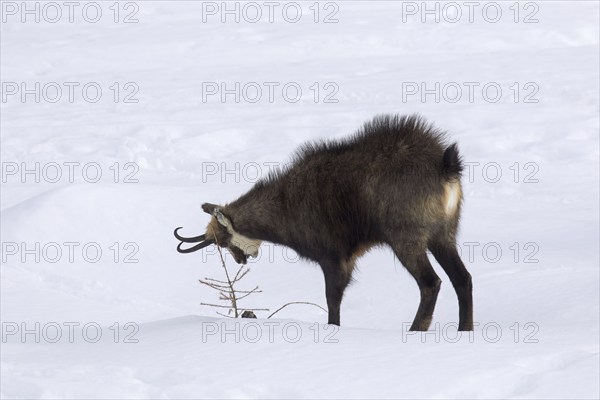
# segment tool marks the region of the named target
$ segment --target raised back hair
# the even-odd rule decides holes
[[[463,166],[456,144],[447,144],[444,133],[417,116],[380,115],[368,122],[354,134],[345,139],[303,144],[295,154],[291,164],[256,183],[253,188],[233,202],[223,206],[206,203],[202,207],[211,217],[211,222],[198,247],[215,242],[229,249],[238,263],[246,263],[248,255],[253,255],[263,240],[291,247],[302,257],[317,262],[321,267],[325,277],[329,324],[340,324],[340,306],[344,291],[351,279],[356,260],[373,246],[388,245],[416,281],[421,293],[421,301],[410,330],[427,330],[430,324],[441,282],[429,262],[426,251],[430,250],[450,278],[459,300],[459,330],[473,330],[471,277],[460,258],[456,246],[456,237],[463,198],[460,179]]]

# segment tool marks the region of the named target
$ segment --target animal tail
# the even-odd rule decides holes
[[[456,142],[447,148],[444,152],[442,165],[444,178],[449,181],[459,180],[461,176],[463,170],[463,166],[461,157],[459,153],[458,148]]]

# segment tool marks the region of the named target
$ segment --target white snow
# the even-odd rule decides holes
[[[440,15],[422,14],[423,2],[364,1],[317,3],[319,22],[315,23],[314,2],[302,2],[302,18],[295,24],[283,19],[294,17],[294,3],[279,2],[270,21],[266,3],[226,3],[244,13],[236,23],[234,15],[221,13],[223,2],[159,1],[120,2],[117,24],[113,2],[97,2],[103,13],[98,23],[87,22],[81,14],[88,2],[79,2],[69,23],[69,8],[58,1],[62,17],[47,3],[26,2],[39,16],[23,13],[23,2],[2,1],[1,56],[2,265],[1,270],[1,398],[599,398],[599,384],[599,5],[590,1],[479,2],[470,19],[466,2],[425,4]],[[257,320],[227,320],[199,303],[218,301],[215,293],[197,282],[203,277],[224,278],[214,247],[186,256],[177,253],[173,229],[183,225],[182,234],[200,235],[209,220],[199,207],[203,202],[228,203],[246,191],[275,164],[287,163],[292,152],[306,140],[345,137],[377,113],[419,113],[449,133],[470,166],[462,181],[465,199],[459,241],[464,260],[473,277],[476,330],[457,338],[458,306],[451,284],[437,263],[433,263],[443,282],[430,332],[425,335],[406,332],[420,300],[416,284],[387,248],[374,249],[362,259],[342,305],[342,326],[338,331],[326,325],[327,313],[307,305],[289,306],[269,320],[262,311]],[[250,306],[273,310],[290,301],[309,301],[325,306],[324,283],[319,267],[298,259],[285,248],[264,243],[241,286],[264,290],[241,301]],[[240,81],[240,102],[229,92],[221,102],[221,81],[229,91]],[[85,95],[92,99],[98,86],[103,93],[96,103],[84,99],[81,88],[91,82]],[[281,89],[288,83],[288,99],[301,87],[300,101],[285,101]],[[87,7],[87,19],[95,17],[93,5]],[[252,24],[258,5],[263,15]],[[21,82],[29,92],[22,101]],[[258,87],[263,97],[253,104]],[[124,103],[129,94],[139,102]],[[138,23],[122,23],[128,15]],[[38,81],[40,102],[34,101]],[[99,329],[103,336],[90,344]]]

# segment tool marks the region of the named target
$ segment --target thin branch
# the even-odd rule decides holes
[[[246,311],[269,311],[269,309],[267,308],[247,308],[243,307],[245,308],[240,308],[237,310]],[[227,308],[231,309],[231,306],[220,305],[207,303],[200,303],[200,305],[215,307],[222,308]]]
[[[224,289],[228,289],[229,288],[228,286],[215,283],[207,281],[206,281],[199,279],[198,281],[203,284],[208,286],[215,287],[220,287]]]
[[[226,286],[228,285],[228,282],[210,278],[206,277],[205,280],[205,281],[216,282],[218,284],[220,284]]]
[[[231,288],[229,287],[213,285],[209,283],[203,282],[199,280],[199,282],[212,288],[216,290],[231,292]],[[242,290],[234,289],[233,292],[238,293],[247,293],[251,291],[249,290]]]
[[[229,318],[235,318],[229,315],[224,314],[217,311],[215,311],[216,313],[222,316]]]
[[[297,304],[303,304],[312,305],[317,307],[326,312],[328,311],[324,309],[324,308],[317,304],[309,302],[305,302],[299,301],[301,302],[290,302],[285,304],[278,309],[267,317],[267,318],[271,318],[274,315],[280,311],[284,308],[290,305]]]
[[[247,269],[240,275],[242,276],[240,276],[236,279],[233,281],[236,282],[242,280],[245,276],[246,274],[250,272],[250,271],[251,270]]]
[[[223,256],[222,251],[218,242],[217,236],[213,230],[213,236],[214,236],[222,266],[225,272],[230,291],[232,294],[231,299],[231,304],[236,318],[240,317],[239,316],[236,299],[234,293],[233,283],[232,282],[229,275]]]
[[[254,289],[249,291],[247,290],[234,290],[235,293],[246,293],[253,292],[254,290]],[[259,291],[255,291],[255,293],[262,293],[262,290],[257,290]],[[258,288],[258,287],[259,286],[255,287]]]
[[[258,285],[256,288],[241,296],[237,297],[237,299],[238,301],[245,298],[246,297],[254,293],[257,293],[262,291],[257,291],[258,287]]]
[[[211,288],[217,290],[229,290],[229,287],[225,286],[216,285],[209,282],[205,282],[201,280],[199,280],[200,283],[210,287]]]
[[[240,274],[244,267],[244,265],[241,265],[236,274],[233,280],[235,282],[236,282],[242,278],[240,278],[238,279],[239,274]]]
[[[200,305],[209,306],[213,307],[226,308],[231,309],[231,306],[224,305],[220,305],[207,303],[200,303]]]
[[[231,298],[231,296],[221,292],[220,295],[219,299],[222,300],[230,300]]]
[[[262,293],[258,286],[250,290],[237,290],[233,287],[237,282],[243,279],[251,270],[245,265],[240,266],[232,279],[226,266],[222,251],[213,228],[213,234],[223,269],[227,280],[225,281],[207,277],[203,280],[199,280],[200,283],[213,289],[219,291],[219,300],[224,301],[229,301],[230,305],[222,305],[206,303],[199,303],[202,305],[221,308],[225,308],[229,309],[229,316],[216,311],[217,314],[231,318],[238,318],[242,311],[269,311],[269,309],[263,308],[238,308],[238,301],[248,296],[253,293]],[[233,311],[234,316],[230,317]],[[243,295],[238,297],[239,293]]]

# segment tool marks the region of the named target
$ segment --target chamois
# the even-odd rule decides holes
[[[340,307],[344,291],[351,279],[356,260],[373,246],[389,245],[402,264],[415,279],[420,289],[420,303],[410,330],[423,331],[429,329],[441,282],[427,258],[428,249],[449,277],[458,297],[459,309],[459,330],[473,330],[471,277],[460,258],[455,244],[462,202],[461,175],[463,167],[456,144],[446,145],[444,134],[418,116],[381,115],[368,122],[354,135],[344,139],[304,144],[296,153],[288,167],[272,173],[255,184],[248,192],[229,204],[222,206],[206,203],[202,205],[203,210],[212,216],[204,235],[190,238],[181,237],[175,229],[175,237],[181,241],[176,250],[183,253],[195,251],[214,243],[229,250],[237,263],[245,264],[248,257],[256,256],[261,242],[266,241],[287,246],[304,258],[318,263],[324,272],[329,324],[340,325]],[[198,243],[188,249],[182,248],[183,243]]]

